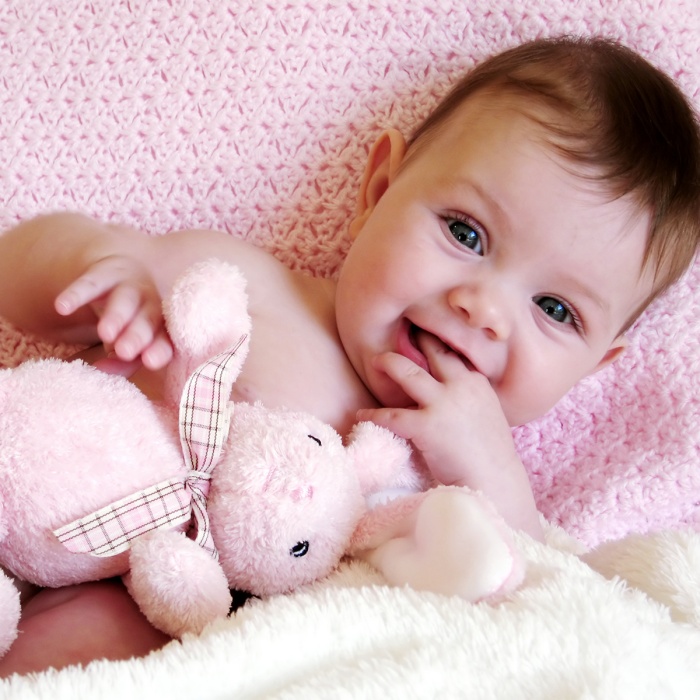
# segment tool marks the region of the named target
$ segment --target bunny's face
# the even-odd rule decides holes
[[[339,561],[347,547],[356,524],[364,511],[364,504],[354,464],[340,437],[330,426],[307,414],[267,410],[262,405],[236,404],[224,454],[215,470],[208,505],[212,530],[222,566],[232,587],[260,595],[267,595],[284,592],[327,575]]]

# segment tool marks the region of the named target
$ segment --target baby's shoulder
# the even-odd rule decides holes
[[[230,243],[226,246],[222,256],[225,260],[237,266],[241,271],[246,279],[249,298],[252,305],[261,302],[269,303],[271,299],[277,299],[278,303],[292,295],[294,289],[299,283],[297,279],[299,273],[292,271],[269,252],[260,247],[242,240],[231,238]]]
[[[174,258],[181,259],[177,265],[180,272],[199,260],[217,258],[237,266],[246,279],[251,313],[255,314],[263,306],[267,307],[271,303],[276,309],[288,306],[294,301],[307,296],[307,286],[314,286],[314,279],[300,272],[291,270],[266,250],[251,243],[221,232],[211,231],[188,230],[176,232],[163,237],[166,248],[166,259],[172,263]]]
[[[179,274],[198,261],[214,258],[236,265],[247,279],[250,285],[257,285],[261,279],[274,278],[284,275],[287,269],[271,254],[258,246],[219,231],[190,229],[175,231],[163,236],[152,237],[151,242],[158,247],[161,264],[170,266]]]

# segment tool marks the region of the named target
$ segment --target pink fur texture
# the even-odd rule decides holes
[[[193,439],[182,444],[196,457],[191,464],[201,476],[215,444],[221,445],[206,492],[206,519],[198,527],[210,528],[219,559],[177,531],[151,532],[142,528],[147,520],[133,501],[116,515],[115,502],[159,483],[160,487],[146,509],[153,519],[170,523],[161,507],[169,490],[161,482],[191,474],[180,450],[175,406],[159,410],[125,378],[106,374],[83,363],[47,358],[0,371],[0,630],[15,627],[18,609],[5,569],[28,583],[52,587],[126,574],[130,592],[151,623],[170,635],[201,631],[205,624],[228,613],[230,587],[261,595],[286,592],[327,575],[339,563],[366,508],[360,475],[371,472],[371,465],[356,465],[356,460],[369,459],[390,464],[382,470],[391,486],[391,469],[409,468],[409,445],[384,429],[358,430],[347,447],[334,429],[314,416],[245,403],[225,406],[189,385],[179,391],[187,396],[184,424],[196,423],[222,438],[220,442],[208,440],[201,429],[183,432]],[[213,388],[228,397],[246,355],[250,322],[246,306],[245,283],[237,268],[218,261],[206,261],[190,268],[176,283],[166,302],[166,317],[177,347],[169,371],[199,365],[243,336],[230,368]],[[125,533],[138,533],[132,549],[112,556],[91,556],[91,547],[97,546],[104,529],[120,544]],[[76,526],[73,521],[109,506],[98,528]],[[227,319],[200,330],[198,307],[203,305],[210,320]],[[56,536],[56,529],[69,524],[72,536],[67,543]],[[215,432],[207,422],[206,410],[223,419]],[[189,318],[200,333],[193,341],[186,331]],[[2,635],[0,656],[13,636]],[[361,445],[367,439],[373,451]]]
[[[382,127],[395,126],[409,133],[460,73],[484,56],[529,38],[560,33],[601,33],[620,38],[669,72],[695,103],[700,104],[700,13],[697,0],[444,0],[261,3],[256,0],[180,0],[148,2],[144,0],[10,0],[0,5],[0,49],[4,70],[0,86],[0,228],[46,210],[75,209],[109,220],[126,222],[154,234],[182,227],[217,228],[266,247],[286,263],[325,275],[335,275],[349,242],[345,233],[368,146]],[[700,361],[700,269],[696,268],[675,291],[654,305],[632,332],[630,352],[613,368],[584,382],[542,420],[515,431],[519,449],[530,472],[541,512],[590,545],[632,532],[700,523]],[[9,365],[55,349],[7,327],[0,331],[0,362]]]

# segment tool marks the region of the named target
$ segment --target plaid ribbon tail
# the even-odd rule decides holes
[[[130,541],[157,528],[173,528],[190,521],[191,517],[190,495],[186,489],[184,477],[175,477],[128,496],[88,515],[72,522],[54,531],[54,534],[67,549],[74,553],[87,553],[99,557],[110,557],[130,549]]]
[[[193,532],[196,542],[213,556],[218,558],[211,534],[206,506],[212,471],[219,457],[228,432],[231,413],[230,395],[238,370],[238,363],[233,361],[238,351],[248,338],[244,334],[235,345],[200,366],[189,378],[182,392],[179,420],[180,438],[187,474],[169,479],[135,493],[55,530],[54,534],[70,552],[87,553],[100,557],[112,556],[127,550],[132,540],[150,531],[160,528],[173,528],[193,520]]]

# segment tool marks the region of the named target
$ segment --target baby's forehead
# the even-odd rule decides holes
[[[582,126],[575,128],[574,121],[560,109],[518,91],[485,87],[471,94],[459,103],[427,132],[419,138],[409,142],[409,151],[414,148],[428,148],[433,144],[460,139],[469,134],[471,125],[476,121],[483,123],[484,119],[494,129],[507,122],[510,128],[519,131],[522,138],[536,141],[553,150],[557,150],[575,141],[582,145],[587,139],[586,129]]]
[[[564,111],[517,91],[500,90],[484,88],[466,98],[436,126],[417,140],[410,140],[405,165],[435,151],[450,155],[444,161],[445,169],[452,169],[471,156],[471,150],[485,135],[502,134],[515,149],[521,144],[528,144],[547,156],[561,171],[563,178],[576,180],[582,191],[612,202],[624,199],[635,217],[648,217],[651,209],[638,191],[626,186],[609,173],[609,168],[590,155],[591,140],[585,126],[576,126]]]
[[[489,153],[484,153],[487,144],[494,148],[493,160],[507,158],[517,151],[528,150],[534,153],[543,154],[562,171],[563,176],[580,178],[582,188],[598,192],[607,192],[606,184],[600,171],[566,156],[564,139],[560,135],[562,131],[556,112],[540,107],[537,102],[517,94],[516,95],[483,89],[466,98],[429,131],[423,133],[418,139],[409,141],[404,167],[418,160],[429,160],[443,168],[446,173],[459,170],[465,161],[472,159],[477,152],[488,160]]]
[[[478,148],[485,139],[491,140],[492,134],[497,134],[500,141],[507,140],[515,146],[529,142],[534,143],[539,148],[548,150],[555,157],[555,149],[549,142],[547,131],[537,120],[532,106],[522,99],[515,99],[488,91],[479,91],[463,101],[429,130],[424,132],[416,139],[410,139],[402,167],[404,169],[419,161],[429,161],[440,164],[446,172],[455,169],[473,156],[473,151]]]

